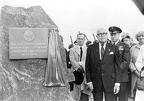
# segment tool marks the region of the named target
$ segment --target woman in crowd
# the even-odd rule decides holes
[[[131,97],[135,98],[136,88],[136,82],[138,77],[140,77],[140,74],[137,70],[137,68],[135,64],[140,50],[140,48],[144,43],[144,31],[142,32],[142,31],[136,34],[136,38],[138,42],[138,44],[134,45],[130,50],[131,60],[130,64],[131,76]],[[142,96],[144,96],[143,94]]]
[[[140,77],[144,78],[144,72],[142,72],[140,71],[144,69],[144,45],[142,45],[140,49],[138,57],[135,65],[136,65],[137,70],[141,73],[140,76]],[[136,101],[144,101],[144,90],[141,90],[137,89],[135,100]],[[143,38],[144,41],[144,34],[140,36],[142,37],[140,38]],[[144,33],[144,32],[143,31],[143,33]]]
[[[135,45],[137,44],[133,43],[133,39],[129,36],[126,36],[120,41],[124,42],[124,43],[129,45],[129,49],[130,48]]]
[[[124,37],[129,36],[129,33],[125,32],[124,31],[121,35],[121,39],[126,38]]]

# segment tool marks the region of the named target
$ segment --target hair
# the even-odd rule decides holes
[[[138,38],[139,35],[144,35],[144,31],[139,31],[141,32],[136,33],[135,37],[137,41],[139,41]]]
[[[125,32],[124,32],[120,35],[126,34],[124,35],[129,36],[129,33]]]
[[[105,28],[101,27],[102,28],[97,29],[96,33],[98,34],[102,32],[107,33],[107,30]]]
[[[80,31],[77,35],[78,38],[78,35],[84,35],[84,39],[86,36],[84,33],[80,33]]]

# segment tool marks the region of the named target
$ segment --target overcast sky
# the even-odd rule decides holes
[[[133,0],[0,0],[1,1],[0,6],[1,7],[4,5],[8,5],[16,7],[23,7],[27,8],[31,6],[33,6],[40,5],[51,18],[55,23],[58,26],[60,34],[64,37],[64,42],[66,49],[71,42],[70,39],[70,35],[72,36],[73,40],[74,41],[78,32],[79,31],[86,34],[89,40],[94,41],[92,34],[96,34],[96,30],[101,27],[107,28],[114,25],[119,27],[124,31],[122,32],[127,32],[131,34],[132,38],[139,31],[144,31],[144,17],[140,12],[136,6],[132,1]]]

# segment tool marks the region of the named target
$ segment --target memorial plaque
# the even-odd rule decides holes
[[[48,28],[10,28],[9,31],[9,58],[12,59],[21,59],[38,58],[47,58],[47,53],[48,37]]]

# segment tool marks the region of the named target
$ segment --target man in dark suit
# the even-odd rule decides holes
[[[89,87],[89,88],[93,90],[93,93],[94,101],[103,101],[103,92],[105,96],[105,101],[117,101],[116,97],[115,93],[116,94],[119,92],[120,88],[120,75],[119,58],[119,53],[118,48],[114,45],[107,41],[108,39],[108,35],[107,30],[103,28],[99,28],[97,31],[97,36],[98,42],[93,44],[89,46],[87,50],[86,61],[85,65],[86,67],[86,76],[87,84]]]
[[[118,93],[119,101],[128,101],[128,91],[130,91],[126,88],[130,88],[128,86],[129,77],[128,76],[128,72],[130,60],[130,53],[129,46],[123,42],[122,43],[119,39],[120,37],[120,33],[123,31],[118,27],[114,26],[110,26],[108,30],[109,30],[111,37],[112,44],[114,44],[118,47],[120,55],[120,61],[121,77],[121,81],[120,92]]]

